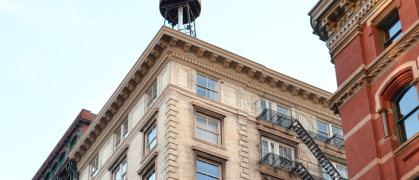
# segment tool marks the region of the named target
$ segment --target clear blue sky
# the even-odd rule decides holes
[[[0,92],[2,96],[0,105],[1,123],[0,173],[3,179],[31,179],[82,108],[98,113],[103,106],[163,24],[163,19],[159,13],[158,0],[123,0],[119,1],[95,0],[82,1],[56,0],[0,0]],[[312,32],[307,13],[318,0],[292,1],[273,0],[255,1],[246,0],[238,1],[212,0],[203,0],[202,14],[196,22],[198,38],[252,60],[287,75],[332,92],[337,88],[333,65],[330,60],[326,46]]]

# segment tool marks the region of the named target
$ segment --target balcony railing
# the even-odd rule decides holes
[[[275,125],[281,126],[287,128],[289,128],[292,122],[298,120],[290,115],[275,111],[267,108],[268,109],[263,110],[261,114],[256,119],[266,121],[273,124],[273,126],[277,126]],[[335,146],[341,149],[344,149],[344,140],[342,135],[336,134],[331,137],[325,136],[318,133],[307,130],[308,134],[313,138],[326,143],[326,144],[330,144]],[[290,110],[289,114],[296,114],[300,112],[293,112]]]
[[[276,173],[278,169],[283,169],[289,171],[291,171],[292,168],[295,167],[295,162],[292,160],[272,153],[267,153],[259,162],[259,164],[265,164],[275,167],[275,171]]]

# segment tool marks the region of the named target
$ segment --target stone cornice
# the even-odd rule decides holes
[[[249,91],[256,94],[260,95],[264,93],[271,94],[290,102],[302,108],[306,111],[310,111],[319,116],[325,119],[332,118],[341,119],[337,116],[333,115],[332,111],[325,109],[323,105],[317,104],[318,106],[312,103],[312,99],[304,99],[304,94],[297,94],[302,98],[300,99],[291,93],[293,91],[285,91],[281,90],[281,86],[272,87],[267,83],[263,84],[244,75],[238,74],[236,72],[226,69],[219,68],[215,65],[206,63],[206,62],[189,55],[183,55],[175,50],[171,53],[170,58],[174,58],[173,61],[182,60],[178,62],[188,66],[194,65],[196,69],[205,69],[210,72],[226,77],[228,78],[224,79],[229,82],[237,85],[244,88]],[[231,81],[237,81],[235,82]]]
[[[334,1],[321,1],[311,10],[309,14],[311,17],[311,23],[314,30],[314,34],[318,35],[322,41],[326,41],[326,44],[329,49],[342,49],[334,47],[338,44],[344,39],[348,41],[347,37],[355,37],[350,35],[346,35],[353,33],[354,27],[364,23],[373,13],[376,9],[382,5],[385,0],[342,0],[338,1],[336,0]],[[331,53],[336,56],[336,51],[335,54]]]
[[[366,66],[362,66],[351,75],[346,81],[341,84],[337,90],[329,99],[330,104],[330,108],[337,108],[339,109],[355,94],[366,85],[369,85],[373,83],[378,79],[389,69],[398,61],[401,59],[411,50],[418,44],[419,40],[419,21],[418,21],[402,34],[403,35],[392,44],[373,61],[370,65]]]

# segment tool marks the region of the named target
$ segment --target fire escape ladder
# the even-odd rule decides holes
[[[316,158],[319,162],[319,163],[325,170],[330,176],[332,179],[336,180],[341,179],[341,176],[329,160],[318,146],[317,144],[305,129],[298,120],[293,120],[291,127],[298,135],[301,140],[305,143],[308,148]]]
[[[289,176],[291,179],[294,172],[295,172],[304,180],[315,180],[313,176],[310,173],[303,165],[304,164],[298,163],[300,162],[295,162],[295,167],[290,171]]]

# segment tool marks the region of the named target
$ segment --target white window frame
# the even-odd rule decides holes
[[[123,123],[121,125],[115,133],[115,146],[118,147],[122,144],[122,143],[127,137],[129,132],[128,125],[128,119]]]
[[[149,107],[153,105],[157,98],[157,81],[153,83],[153,84],[147,92],[146,94],[147,96],[147,103]],[[155,95],[154,93],[155,91]]]
[[[145,144],[144,142],[145,146],[144,146],[145,148],[145,154],[147,154],[153,150],[153,149],[157,144],[157,125],[155,121],[145,133]],[[155,128],[156,130],[156,136],[149,142],[151,143],[146,142],[148,141],[149,133]],[[153,141],[155,141],[155,145],[152,147],[149,146],[151,145]]]
[[[220,87],[219,82],[218,80],[210,77],[209,76],[198,73],[196,73],[196,86],[197,86],[201,87],[205,89],[216,93],[216,99],[211,99],[213,100],[218,101],[219,97],[219,91]],[[208,86],[208,79],[210,79],[216,82],[217,84],[217,90],[212,89],[208,87],[206,87],[203,86],[198,84],[198,75],[202,76],[207,78],[207,86]],[[210,98],[208,97],[208,93],[205,94],[207,95],[203,97],[205,97],[210,99],[212,98]],[[198,95],[203,96],[201,95],[196,92]]]
[[[126,177],[127,172],[128,164],[127,166],[127,162],[125,159],[124,161],[120,163],[116,169],[113,174],[113,178],[114,176],[113,180],[124,180],[123,176],[124,177],[125,175],[125,180],[127,179],[127,175]],[[120,171],[120,175],[118,178],[116,174],[119,170]],[[125,172],[123,172],[123,167],[125,164]]]
[[[221,120],[214,118],[211,117],[201,113],[197,113],[195,119],[195,137],[201,140],[214,144],[214,143],[208,141],[208,136],[206,140],[198,138],[197,135],[197,129],[200,129],[207,132],[208,133],[212,133],[217,135],[217,144],[215,145],[220,145],[221,147],[222,143],[221,124]],[[198,116],[199,116],[206,119],[208,123],[209,120],[217,122],[217,126],[218,132],[216,133],[211,131],[207,129],[205,129],[198,127],[197,122],[197,120]]]
[[[287,148],[291,150],[291,159],[288,160],[294,160],[295,158],[294,151],[294,147],[287,145],[277,141],[275,141],[271,139],[264,137],[261,138],[262,142],[265,141],[269,142],[268,143],[268,153],[272,153],[271,144],[272,142],[274,145],[274,147],[275,149],[273,153],[280,156],[280,155],[279,148],[277,147],[281,146]],[[263,146],[261,142],[262,150],[262,157],[263,155]],[[285,156],[281,156],[282,157],[286,158]]]
[[[328,137],[326,138],[328,138],[332,137],[330,136],[330,132],[331,134],[329,124],[330,123],[326,122],[316,119],[316,129],[318,136],[319,134],[319,132],[326,134],[327,134]],[[323,131],[319,129],[317,125],[317,121],[322,123],[326,124],[326,125],[328,132]]]
[[[91,171],[90,175],[93,177],[95,177],[97,174],[99,170],[99,155],[97,155],[94,159],[91,164]]]

